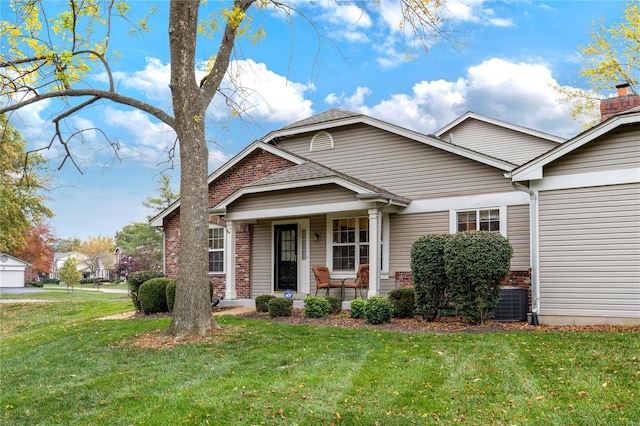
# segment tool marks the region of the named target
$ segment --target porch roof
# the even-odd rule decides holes
[[[382,202],[401,207],[405,207],[410,204],[411,200],[327,167],[311,161],[307,161],[301,164],[271,175],[243,187],[209,210],[213,214],[225,214],[227,207],[232,203],[245,195],[300,188],[334,184],[353,191],[357,200],[364,202]]]

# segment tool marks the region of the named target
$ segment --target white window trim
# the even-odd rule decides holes
[[[207,245],[208,253],[216,251],[222,251],[223,254],[222,271],[212,271],[208,270],[208,275],[222,275],[226,274],[226,267],[228,252],[228,242],[229,238],[227,234],[226,227],[224,226],[214,224],[210,224],[209,229],[219,228],[223,230],[223,250],[215,250],[209,249],[208,242],[208,234],[207,237]]]
[[[499,210],[499,220],[500,234],[507,238],[507,206],[501,206],[465,208],[449,210],[449,231],[452,235],[458,232],[457,225],[457,214],[460,212],[476,211],[487,210]]]
[[[332,274],[336,278],[352,278],[357,271],[334,271],[333,264],[333,250],[332,235],[333,229],[332,224],[334,219],[364,218],[369,216],[366,212],[351,214],[328,214],[326,217],[326,264]],[[389,274],[390,240],[390,222],[388,213],[384,212],[382,214],[382,255],[383,261],[381,267],[380,275],[381,279],[388,279]],[[372,245],[370,240],[369,245]]]

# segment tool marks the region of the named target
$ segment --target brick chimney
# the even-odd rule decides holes
[[[640,107],[640,95],[636,94],[629,94],[629,83],[623,83],[615,86],[618,90],[617,97],[613,97],[604,99],[600,103],[601,121],[604,121],[614,115],[636,107]]]

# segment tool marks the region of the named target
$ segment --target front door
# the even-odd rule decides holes
[[[274,273],[275,291],[283,291],[287,290],[298,291],[297,254],[297,224],[286,224],[284,225],[274,225],[274,232],[275,251]]]

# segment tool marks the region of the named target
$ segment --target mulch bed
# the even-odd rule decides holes
[[[322,318],[304,318],[302,309],[294,309],[291,316],[285,317],[271,317],[266,313],[254,312],[242,314],[238,316],[248,319],[258,319],[281,323],[297,325],[301,324],[321,326],[352,328],[362,328],[378,330],[401,332],[467,333],[480,333],[513,331],[524,332],[556,331],[560,330],[569,331],[595,331],[618,332],[640,332],[640,326],[613,326],[609,325],[587,326],[549,326],[545,325],[537,326],[530,325],[526,322],[508,322],[488,321],[483,325],[473,324],[455,317],[442,317],[432,322],[426,322],[419,316],[412,318],[393,318],[390,323],[377,325],[367,324],[361,319],[353,319],[349,317],[349,311],[344,311],[338,315],[332,315]]]

